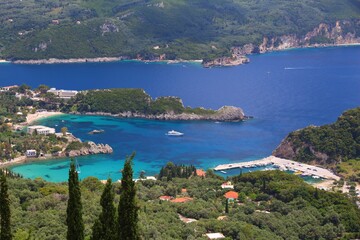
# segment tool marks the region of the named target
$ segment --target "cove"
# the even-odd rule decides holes
[[[34,87],[40,84],[46,84],[56,88],[75,89],[125,87],[142,88],[153,97],[174,95],[181,97],[185,105],[217,108],[223,105],[233,105],[242,107],[247,115],[253,115],[254,119],[240,123],[188,122],[168,122],[137,119],[119,119],[108,117],[84,116],[75,116],[69,115],[43,120],[42,124],[61,127],[66,126],[77,136],[84,140],[107,143],[114,147],[114,154],[78,158],[81,166],[81,178],[92,175],[104,180],[109,176],[115,179],[119,179],[124,157],[134,151],[138,152],[134,166],[136,178],[141,170],[145,170],[147,175],[158,173],[160,167],[170,161],[177,163],[192,164],[204,168],[213,167],[219,164],[257,159],[268,156],[289,132],[310,125],[321,125],[333,122],[346,109],[360,106],[360,47],[340,47],[338,48],[302,49],[251,56],[251,64],[235,67],[205,69],[198,65],[190,64],[147,64],[135,62],[96,63],[90,64],[23,65],[0,64],[0,84],[5,85],[26,83]],[[13,170],[31,178],[39,176],[50,181],[63,181],[67,179],[68,160],[55,160],[15,166]],[[172,129],[186,133],[183,138],[168,138],[163,134]],[[88,135],[87,132],[95,129],[105,129],[104,134]]]

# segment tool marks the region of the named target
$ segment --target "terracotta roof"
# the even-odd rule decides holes
[[[187,191],[186,187],[185,189],[184,187],[181,191],[182,193],[186,193]]]
[[[197,176],[204,177],[205,177],[206,173],[204,170],[200,169],[196,169],[196,172]]]
[[[225,198],[232,199],[237,199],[238,197],[238,193],[234,191],[230,191],[224,194]]]
[[[172,199],[172,197],[170,196],[160,196],[159,199],[164,201],[168,201]]]
[[[178,198],[171,200],[171,202],[176,203],[184,203],[190,201],[194,200],[192,199],[194,198],[186,197],[180,197],[182,198]]]

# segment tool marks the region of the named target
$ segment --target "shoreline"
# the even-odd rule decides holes
[[[48,157],[32,158],[28,158],[25,156],[21,156],[5,162],[0,162],[0,169],[19,165],[32,163],[35,162],[39,162],[49,160],[49,161],[56,160],[60,160],[66,157],[60,157],[54,156]]]
[[[26,123],[25,121],[24,125],[29,125],[36,121],[40,120],[41,119],[50,117],[60,115],[62,115],[66,113],[58,112],[37,112],[39,113],[29,114],[28,114],[26,118]]]
[[[176,64],[186,63],[197,64],[202,64],[204,60],[185,60],[181,59],[175,60],[149,60],[131,59],[124,57],[99,57],[97,58],[77,58],[61,59],[57,58],[41,59],[19,60],[11,61],[3,60],[4,63],[21,64],[35,65],[50,64],[65,64],[88,63],[101,63],[122,62],[128,62],[151,63]]]
[[[151,63],[176,64],[186,63],[199,64],[205,68],[214,67],[225,67],[238,66],[247,63],[242,61],[236,60],[232,63],[228,63],[223,65],[208,65],[202,60],[186,60],[182,59],[172,60],[148,60],[134,59],[130,59],[126,57],[121,56],[119,57],[109,57],[87,58],[78,58],[60,59],[56,58],[42,59],[18,60],[12,61],[4,60],[0,60],[0,64],[3,63],[30,65],[56,64],[65,64],[88,63],[100,63],[123,62],[137,62],[146,64]],[[301,49],[322,48],[350,47],[356,46],[360,46],[360,42],[353,43],[329,44],[317,44],[283,48],[279,49],[273,49],[258,53],[256,54],[263,54],[275,52],[279,52],[293,50]],[[254,53],[253,53],[243,55],[246,59],[249,56],[254,55]]]

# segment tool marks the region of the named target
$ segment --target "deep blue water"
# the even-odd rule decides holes
[[[306,49],[295,50],[251,56],[251,64],[235,67],[205,69],[195,64],[147,64],[135,62],[41,65],[24,65],[0,64],[0,85],[18,84],[25,83],[35,87],[44,83],[53,87],[69,89],[79,89],[123,87],[144,88],[152,97],[173,95],[181,97],[185,104],[193,107],[202,106],[215,109],[223,105],[235,105],[243,108],[246,114],[254,116],[253,120],[240,123],[186,122],[163,122],[159,121],[119,119],[99,117],[65,116],[48,119],[42,123],[50,126],[65,125],[77,136],[84,140],[108,143],[113,146],[115,151],[113,155],[85,157],[77,159],[82,166],[82,176],[93,175],[103,179],[109,176],[117,178],[125,156],[136,149],[135,176],[143,169],[150,175],[158,172],[159,168],[168,161],[180,163],[192,163],[199,167],[212,167],[218,164],[267,157],[289,132],[311,124],[320,125],[333,122],[343,111],[360,105],[360,47],[342,47],[340,48]],[[16,167],[13,169],[29,177],[41,176],[52,181],[66,180],[68,162],[60,161],[50,161]],[[186,133],[183,138],[169,138],[163,134],[172,128]],[[104,129],[106,133],[97,135],[88,135],[87,132],[94,129]]]

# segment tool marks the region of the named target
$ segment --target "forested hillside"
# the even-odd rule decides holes
[[[330,239],[354,239],[360,237],[360,212],[356,205],[346,196],[340,193],[333,193],[315,189],[296,176],[278,171],[258,172],[244,174],[233,179],[234,191],[238,193],[238,198],[226,201],[224,195],[230,189],[222,189],[221,185],[225,180],[208,170],[206,177],[174,178],[170,180],[164,176],[161,180],[145,180],[136,182],[136,203],[139,207],[139,217],[138,226],[141,239],[207,239],[203,234],[211,232],[221,232],[229,239]],[[9,190],[12,216],[11,218],[14,240],[33,239],[50,240],[60,240],[65,239],[67,229],[65,224],[68,195],[68,188],[66,183],[50,183],[40,179],[31,180],[8,177]],[[89,239],[92,233],[92,227],[100,213],[100,197],[105,185],[95,178],[90,177],[82,180],[80,184],[83,209],[83,220],[85,227],[85,239]],[[115,182],[113,190],[115,194],[115,205],[118,205],[119,195],[122,191],[120,184]],[[186,202],[159,200],[161,196],[165,196],[169,199],[186,199]],[[185,223],[180,219],[179,214],[185,218],[191,218],[196,221]]]
[[[281,0],[259,1],[247,0],[195,0],[191,1],[179,0],[56,0],[28,0],[24,1],[12,0],[0,0],[0,57],[11,59],[39,59],[52,57],[63,58],[118,56],[146,59],[159,58],[162,54],[167,59],[209,59],[221,56],[230,55],[230,48],[250,43],[259,45],[263,41],[263,37],[269,38],[286,34],[295,34],[302,37],[321,23],[327,23],[334,27],[337,20],[349,20],[349,24],[344,25],[344,36],[349,32],[359,37],[360,0],[303,0],[295,1]],[[333,41],[326,36],[321,34],[307,41],[326,43]]]

